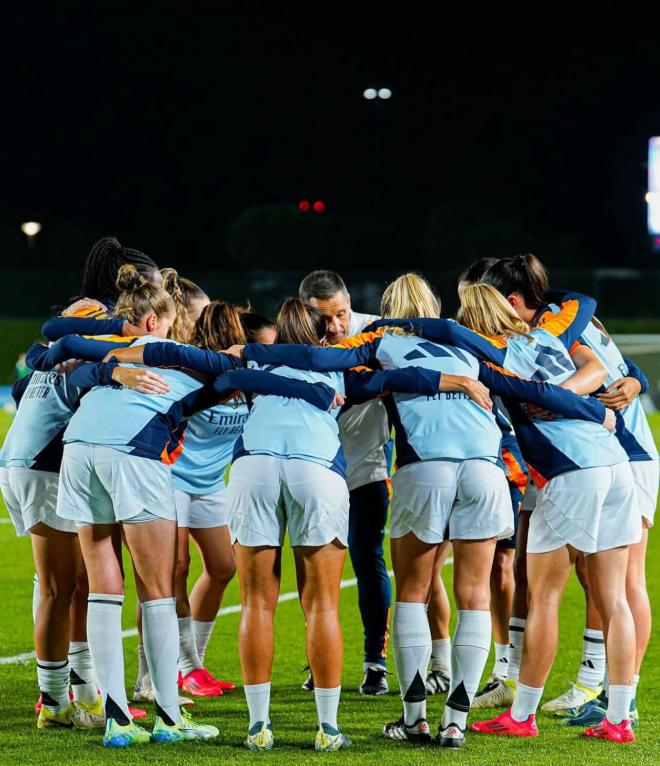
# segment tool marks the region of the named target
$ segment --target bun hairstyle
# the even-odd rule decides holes
[[[194,326],[188,342],[193,345],[206,350],[219,351],[237,344],[245,344],[246,340],[242,324],[240,311],[235,307],[221,301],[213,301],[204,308]]]
[[[278,313],[276,321],[277,332],[276,343],[285,343],[308,344],[318,346],[326,332],[325,318],[315,309],[298,298],[287,298],[283,303]]]
[[[195,282],[179,276],[178,272],[172,268],[163,268],[161,272],[163,289],[172,297],[177,312],[170,336],[175,340],[181,342],[188,342],[189,328],[188,313],[194,300],[209,300],[206,294]]]
[[[461,297],[461,305],[457,314],[457,321],[475,332],[488,337],[506,336],[507,337],[519,335],[525,336],[530,340],[528,324],[518,316],[515,310],[501,293],[490,284],[477,283],[466,287]]]
[[[482,277],[487,270],[496,263],[498,259],[493,257],[482,257],[472,263],[460,273],[458,281],[461,282],[466,282],[472,284],[482,281]]]
[[[140,251],[123,246],[114,236],[101,238],[93,245],[85,262],[80,296],[99,300],[105,303],[114,304],[120,291],[116,286],[117,274],[121,267],[128,264],[133,266],[139,274],[148,279],[158,271],[158,266],[149,256]]]
[[[414,273],[407,273],[399,277],[387,286],[382,296],[380,310],[381,316],[395,318],[413,318],[417,317],[436,318],[440,315],[440,301],[436,296],[428,282],[422,277]]]
[[[514,293],[518,293],[522,296],[527,308],[532,309],[539,309],[545,302],[545,294],[549,286],[549,279],[544,266],[535,255],[527,253],[499,260],[487,269],[483,275],[480,281],[490,284],[506,297]]]
[[[114,315],[127,320],[130,324],[138,324],[143,317],[150,313],[154,313],[159,317],[175,311],[174,301],[168,293],[163,289],[146,280],[138,271],[135,266],[127,264],[121,267],[117,275],[115,284],[119,297],[115,306]]]

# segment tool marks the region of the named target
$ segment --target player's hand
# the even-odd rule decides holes
[[[608,387],[606,392],[596,396],[603,405],[614,410],[622,410],[633,402],[639,395],[642,387],[640,382],[635,378],[629,377],[625,377],[614,382]]]
[[[70,373],[78,367],[82,363],[81,360],[74,359],[70,359],[62,362],[55,367],[55,371],[61,374],[65,374]]]
[[[335,391],[335,395],[332,404],[330,405],[330,409],[335,409],[344,406],[345,402],[345,397],[339,392]]]
[[[605,418],[603,422],[603,425],[608,431],[613,432],[616,430],[616,415],[612,409],[607,408]]]
[[[160,376],[147,369],[117,366],[112,373],[112,379],[124,387],[138,391],[142,393],[154,395],[161,395],[169,392],[169,387],[166,381]]]
[[[85,308],[94,308],[107,311],[107,307],[99,301],[93,299],[83,298],[68,306],[62,313],[62,316],[69,317],[67,316],[72,316],[79,310]]]
[[[490,395],[489,389],[479,381],[471,378],[465,377],[463,384],[465,393],[477,404],[485,409],[492,411],[493,404]]]
[[[226,354],[232,356],[239,359],[243,359],[243,355],[244,345],[236,344],[223,352]]]

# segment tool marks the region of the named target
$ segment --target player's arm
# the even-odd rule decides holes
[[[238,390],[251,394],[274,395],[301,399],[324,411],[329,410],[335,401],[338,394],[334,388],[323,383],[310,383],[259,370],[236,369],[219,376],[216,380],[214,386],[218,396],[222,399],[226,399]]]
[[[184,367],[204,375],[218,376],[229,370],[242,367],[244,363],[225,353],[205,350],[182,344],[167,342],[154,342],[152,343],[140,344],[119,350],[117,354],[108,355],[120,362],[142,364],[152,367]]]
[[[559,305],[560,310],[557,314],[548,310],[539,317],[538,325],[551,334],[560,339],[566,348],[570,349],[579,338],[593,318],[598,304],[594,298],[579,293],[559,290],[550,290],[545,294],[548,301]]]
[[[496,369],[486,364],[480,363],[479,380],[495,394],[521,402],[528,402],[567,418],[577,419],[600,423],[613,430],[614,419],[608,416],[608,410],[594,398],[582,398],[571,391],[552,384],[529,381]]]
[[[32,371],[30,373],[17,380],[12,387],[12,397],[17,407],[18,407],[28,385],[32,377]]]
[[[166,393],[170,390],[167,382],[160,376],[147,368],[132,368],[119,365],[115,362],[101,362],[99,363],[84,363],[75,368],[69,375],[69,379],[72,384],[83,390],[90,389],[96,386],[109,386],[129,388],[147,394],[157,395]]]
[[[628,375],[615,381],[607,388],[606,392],[597,395],[600,402],[606,406],[616,410],[621,410],[628,406],[642,393],[647,393],[649,386],[649,380],[643,372],[635,363],[627,359],[623,359],[628,368]]]
[[[365,328],[367,332],[380,327],[389,326],[400,327],[429,341],[451,345],[468,351],[480,359],[502,365],[506,351],[506,342],[484,336],[469,329],[452,320],[437,318],[413,318],[409,319],[380,319]]]
[[[375,356],[381,338],[370,335],[351,347],[344,346],[344,342],[331,347],[319,347],[303,344],[246,344],[243,349],[243,358],[248,361],[253,361],[262,365],[282,365],[298,369],[321,371],[341,371],[359,366],[374,367],[380,366]]]
[[[26,352],[26,364],[32,369],[43,371],[49,371],[59,364],[71,359],[80,359],[88,361],[102,361],[108,352],[130,345],[134,339],[82,337],[77,335],[67,335],[48,347],[41,344],[35,344]]]
[[[45,322],[41,330],[43,337],[49,341],[56,341],[68,335],[111,335],[122,336],[128,324],[125,319],[106,318],[74,317],[54,316]]]
[[[578,395],[590,394],[601,388],[607,377],[607,370],[590,347],[577,341],[570,350],[570,356],[576,368],[576,372],[560,384],[562,388],[569,390]]]
[[[346,395],[350,403],[357,404],[382,396],[390,392],[406,393],[419,395],[434,396],[439,392],[441,381],[441,372],[419,367],[408,367],[399,369],[385,370],[373,370],[365,368],[359,368],[346,371],[344,375]]]

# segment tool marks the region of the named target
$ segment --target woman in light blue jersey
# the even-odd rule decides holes
[[[103,724],[102,708],[97,696],[97,686],[86,640],[87,580],[74,523],[56,515],[57,491],[62,451],[62,434],[78,405],[80,391],[66,371],[46,369],[32,374],[0,454],[0,463],[3,467],[2,491],[19,534],[31,534],[38,580],[36,584],[35,641],[39,681],[44,703],[38,706],[38,728],[46,728],[74,723],[87,727]],[[152,287],[136,313],[137,294],[131,290],[133,279],[124,272],[117,278],[117,293],[127,289],[119,298],[118,311],[131,314],[136,326],[134,331],[140,334],[157,328],[166,333],[168,324],[161,325],[162,316],[173,307],[167,295]],[[78,322],[78,329],[102,327],[105,320],[102,313],[100,319],[75,317],[64,320]],[[69,673],[71,669],[75,706],[69,704]],[[114,331],[121,330],[125,319],[114,320]],[[87,285],[95,295],[100,293],[88,279]],[[39,581],[46,585],[39,589]]]
[[[637,501],[642,518],[643,530],[641,541],[630,548],[626,590],[636,629],[636,665],[634,685],[636,691],[641,666],[651,633],[651,611],[646,587],[645,564],[649,528],[653,525],[658,493],[658,453],[639,396],[647,390],[649,381],[633,361],[624,358],[601,322],[594,317],[584,330],[581,339],[596,355],[607,370],[607,378],[598,395],[600,401],[617,412],[617,436],[628,457],[636,486]],[[577,681],[568,692],[543,706],[549,710],[576,709],[588,703],[574,718],[570,718],[570,725],[598,724],[604,717],[606,706],[606,689],[599,700],[594,699],[602,687],[605,671],[605,653],[602,620],[589,591],[584,557],[581,553],[576,559],[576,569],[587,599],[587,622],[584,638],[584,650]],[[527,255],[508,259],[489,271],[485,277],[512,303],[520,317],[534,325],[546,317],[554,317],[567,294],[563,291],[548,290],[549,281],[543,265],[535,256]],[[631,706],[631,718],[636,724],[638,715],[634,694]]]

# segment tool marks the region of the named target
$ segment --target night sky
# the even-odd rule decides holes
[[[526,14],[503,10],[504,3],[480,11],[478,4],[398,3],[396,12],[375,3],[181,2],[176,3],[26,2],[3,8],[0,221],[10,226],[33,217],[51,226],[63,222],[97,233],[116,233],[148,252],[166,253],[168,259],[220,267],[228,222],[249,205],[323,198],[330,213],[366,217],[372,212],[372,154],[375,129],[380,137],[381,216],[418,244],[432,207],[466,197],[499,211],[539,237],[575,236],[586,263],[620,264],[630,259],[653,264],[644,232],[647,138],[660,133],[660,54],[658,48],[658,11],[605,11],[600,7],[566,11],[551,3],[531,4]],[[376,105],[361,98],[364,87],[389,86],[394,98]]]

